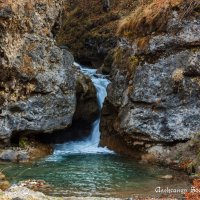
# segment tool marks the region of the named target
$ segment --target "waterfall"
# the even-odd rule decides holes
[[[99,131],[100,125],[100,117],[93,123],[90,136],[82,141],[73,141],[62,144],[59,144],[55,145],[54,155],[49,158],[51,160],[57,159],[60,156],[69,154],[92,153],[112,153],[114,152],[105,147],[99,147],[100,137],[100,129]],[[89,76],[91,79],[96,89],[99,108],[102,109],[104,100],[107,94],[106,89],[109,83],[109,81],[104,75],[98,74],[96,73],[96,69],[92,69],[84,67],[76,63],[74,63],[75,66],[81,70],[84,74]]]

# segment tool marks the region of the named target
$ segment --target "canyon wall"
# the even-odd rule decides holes
[[[128,17],[122,20],[119,26],[118,33],[120,39],[117,46],[114,51],[111,75],[112,82],[108,88],[108,96],[105,101],[101,120],[101,144],[120,151],[115,143],[124,145],[133,150],[133,154],[139,152],[147,152],[156,145],[172,145],[178,142],[184,142],[190,139],[196,134],[200,132],[200,72],[200,51],[199,47],[200,43],[200,28],[199,1],[171,1],[153,1],[145,5],[141,5]]]
[[[56,46],[54,37],[60,24],[60,18],[62,10],[62,0],[14,0],[4,0],[0,2],[0,137],[1,143],[8,143],[13,134],[51,132],[69,127],[72,123],[73,117],[76,110],[77,102],[77,94],[80,92],[84,93],[83,88],[76,92],[77,85],[87,85],[94,92],[94,87],[87,77],[83,77],[73,66],[74,58],[64,47],[62,49]],[[96,101],[96,94],[93,93],[93,97]],[[96,102],[96,111],[98,113],[98,106]]]

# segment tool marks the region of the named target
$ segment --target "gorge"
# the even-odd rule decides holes
[[[0,154],[1,166],[11,183],[17,183],[26,179],[42,179],[54,187],[47,191],[41,191],[47,194],[61,196],[83,196],[114,197],[127,198],[134,194],[156,195],[148,192],[158,185],[180,187],[187,188],[191,185],[186,177],[181,184],[178,176],[185,177],[181,172],[168,169],[168,167],[186,171],[192,179],[199,178],[200,168],[200,144],[199,140],[200,126],[199,67],[200,55],[199,51],[200,33],[200,4],[198,0],[110,0],[106,9],[104,1],[93,0],[89,1],[81,0],[16,0],[1,0],[0,5],[0,143],[1,147]],[[174,174],[168,181],[159,177],[171,177],[166,174]],[[15,162],[7,169],[7,161]]]

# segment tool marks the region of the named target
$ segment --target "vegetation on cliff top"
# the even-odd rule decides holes
[[[193,12],[195,10],[199,11],[198,10],[200,3],[198,0],[143,0],[140,6],[137,7],[133,13],[129,16],[121,20],[121,21],[118,28],[118,34],[122,36],[129,36],[134,39],[138,37],[146,36],[154,32],[161,32],[165,31],[166,26],[171,15],[173,10],[177,10],[180,14],[181,18],[183,18],[187,16]]]
[[[61,28],[57,36],[57,45],[65,45],[69,47],[76,59],[82,60],[87,59],[92,61],[98,59],[102,60],[106,53],[116,46],[117,38],[115,34],[117,29],[119,20],[123,17],[129,15],[132,11],[137,5],[139,1],[137,0],[123,0],[111,1],[111,5],[109,11],[105,12],[102,1],[94,0],[87,1],[83,0],[70,0],[65,2],[64,7],[63,13],[62,24]]]

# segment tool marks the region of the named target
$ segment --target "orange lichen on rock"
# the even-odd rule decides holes
[[[179,164],[179,168],[185,170],[187,170],[189,166],[192,162],[192,160],[185,160]]]
[[[200,179],[195,179],[193,182],[193,188],[192,186],[191,191],[186,193],[185,196],[186,200],[199,200],[200,198]]]

